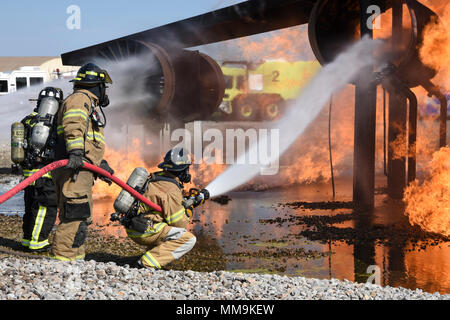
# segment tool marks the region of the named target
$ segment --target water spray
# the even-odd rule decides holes
[[[274,155],[270,155],[268,163],[257,165],[235,165],[228,168],[206,187],[210,192],[211,197],[217,197],[238,187],[247,182],[257,175],[261,169],[276,161],[297,139],[303,133],[306,128],[317,116],[330,99],[332,95],[354,79],[365,68],[374,63],[373,50],[382,42],[379,40],[372,40],[366,37],[338,56],[334,62],[324,66],[316,76],[312,79],[296,102],[276,125],[280,129],[280,142],[279,153]],[[241,155],[236,163],[245,163],[245,159],[252,153],[257,153],[259,146],[267,144],[267,138],[261,139],[258,144],[252,145],[246,153]]]

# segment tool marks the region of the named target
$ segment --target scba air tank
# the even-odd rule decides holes
[[[30,145],[34,150],[41,151],[46,145],[48,140],[55,116],[58,111],[59,107],[59,101],[52,97],[45,97],[40,103],[38,111],[38,121],[33,128],[31,138]]]
[[[24,161],[25,159],[25,152],[24,148],[25,138],[25,129],[23,124],[19,122],[16,122],[12,124],[11,129],[11,159],[13,163],[18,164]]]
[[[114,208],[116,212],[126,214],[131,208],[136,199],[128,191],[122,190],[116,199],[114,203]],[[148,179],[148,173],[146,169],[141,167],[138,167],[133,171],[128,180],[127,183],[129,186],[136,190],[142,190],[146,183]]]

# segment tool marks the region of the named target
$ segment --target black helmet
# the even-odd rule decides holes
[[[101,83],[107,83],[111,84],[113,83],[107,71],[92,63],[89,63],[82,66],[78,71],[76,78],[69,81],[77,84],[90,86],[94,86]]]
[[[50,87],[46,87],[40,91],[38,98],[38,103],[44,98],[48,97],[52,97],[56,99],[60,102],[63,101],[64,97],[63,96],[63,92],[60,88]]]
[[[165,170],[170,171],[178,172],[183,171],[188,168],[192,164],[190,156],[188,152],[184,148],[180,147],[176,147],[173,149],[168,151],[164,158],[164,161],[158,165],[158,167]]]

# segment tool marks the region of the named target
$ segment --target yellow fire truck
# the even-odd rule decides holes
[[[236,120],[258,121],[263,120],[275,120],[282,114],[286,101],[297,98],[303,88],[320,69],[320,64],[316,61],[300,61],[290,62],[279,60],[267,60],[267,61],[255,64],[243,61],[224,61],[222,64],[222,69],[225,79],[225,94],[222,103],[219,108],[222,114],[221,118]]]

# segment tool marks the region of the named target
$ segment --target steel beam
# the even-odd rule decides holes
[[[90,59],[97,56],[99,51],[106,48],[120,46],[122,42],[129,40],[138,40],[153,43],[166,48],[187,48],[247,36],[308,23],[309,17],[316,0],[250,0],[228,7],[165,25],[85,48],[62,54],[63,65],[81,65]]]
[[[370,83],[373,72],[373,66],[369,66],[362,72],[362,76],[356,82],[354,144],[353,181],[353,201],[355,206],[358,211],[367,211],[373,209],[374,205],[375,169],[375,152],[376,110],[376,85]],[[373,30],[367,26],[367,22],[370,16],[367,9],[373,2],[369,0],[360,0],[361,14],[361,36],[368,36],[373,39]]]

